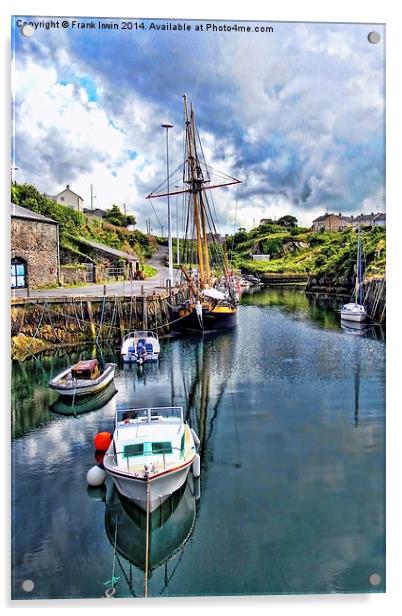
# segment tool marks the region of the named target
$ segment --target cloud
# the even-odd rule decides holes
[[[309,224],[316,213],[328,209],[356,213],[367,208],[384,209],[384,147],[383,143],[384,97],[383,46],[367,43],[367,26],[355,24],[276,24],[270,34],[141,32],[135,37],[123,36],[120,31],[36,32],[32,40],[16,40],[15,56],[16,88],[15,104],[16,162],[20,169],[18,178],[37,183],[38,187],[52,193],[69,182],[88,200],[90,183],[95,185],[98,207],[108,207],[112,202],[127,203],[143,227],[152,210],[144,197],[163,181],[165,170],[165,141],[160,124],[167,119],[175,125],[169,134],[171,169],[177,166],[182,156],[183,91],[193,100],[208,164],[245,181],[239,189],[213,195],[222,231],[230,231],[237,203],[238,219],[249,228],[253,218],[293,213],[304,224]],[[154,204],[161,219],[166,219],[166,203],[162,200]],[[382,26],[375,27],[383,34]]]

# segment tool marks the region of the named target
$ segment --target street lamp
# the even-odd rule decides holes
[[[12,167],[11,168],[11,183],[12,185],[15,181],[15,179],[13,179],[13,175],[15,178],[15,174],[13,172],[19,169],[19,168],[14,166]]]
[[[169,123],[164,123],[160,126],[166,129],[166,155],[167,177],[167,188],[168,210],[168,269],[169,271],[168,276],[170,281],[170,285],[174,284],[173,283],[173,269],[172,240],[171,219],[170,198],[169,191],[170,193],[169,180],[169,158],[168,135],[168,130],[174,126]]]

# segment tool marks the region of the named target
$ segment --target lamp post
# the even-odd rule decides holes
[[[15,181],[15,173],[13,173],[19,169],[19,168],[14,166],[12,167],[11,168],[11,184],[12,186]]]
[[[170,193],[169,180],[169,158],[168,135],[168,130],[174,126],[169,123],[163,123],[161,126],[166,129],[166,155],[167,177],[167,189],[168,211],[168,272],[168,277],[170,281],[170,285],[174,284],[173,283],[173,266],[172,243],[171,216],[170,202],[170,198],[169,191]]]

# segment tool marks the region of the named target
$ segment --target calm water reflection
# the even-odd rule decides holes
[[[341,330],[338,315],[319,301],[293,289],[267,289],[260,293],[243,295],[236,332],[203,339],[189,338],[162,341],[159,365],[120,368],[114,381],[119,392],[98,410],[75,416],[60,416],[49,410],[57,396],[46,387],[48,379],[67,365],[92,352],[88,348],[69,355],[46,357],[13,366],[13,567],[13,597],[22,598],[101,597],[112,575],[115,546],[116,597],[143,596],[143,520],[137,510],[121,499],[108,482],[105,492],[87,490],[85,475],[94,462],[93,435],[99,430],[111,430],[116,407],[173,404],[183,405],[188,420],[201,438],[201,500],[195,501],[191,485],[173,501],[159,520],[154,519],[151,539],[154,558],[148,586],[150,595],[179,595],[383,591],[385,587],[384,496],[385,364],[384,330],[372,327],[365,333]],[[21,589],[24,579],[34,580],[35,588],[29,595]],[[368,580],[371,573],[379,573],[381,585],[372,588]],[[114,351],[104,351],[104,359],[112,359]]]

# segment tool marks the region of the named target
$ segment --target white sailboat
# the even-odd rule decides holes
[[[367,318],[367,312],[363,302],[363,289],[362,285],[363,281],[363,277],[361,252],[360,227],[358,233],[358,242],[356,272],[356,282],[354,294],[355,301],[343,305],[341,309],[341,320],[344,320],[356,322],[364,322]]]

